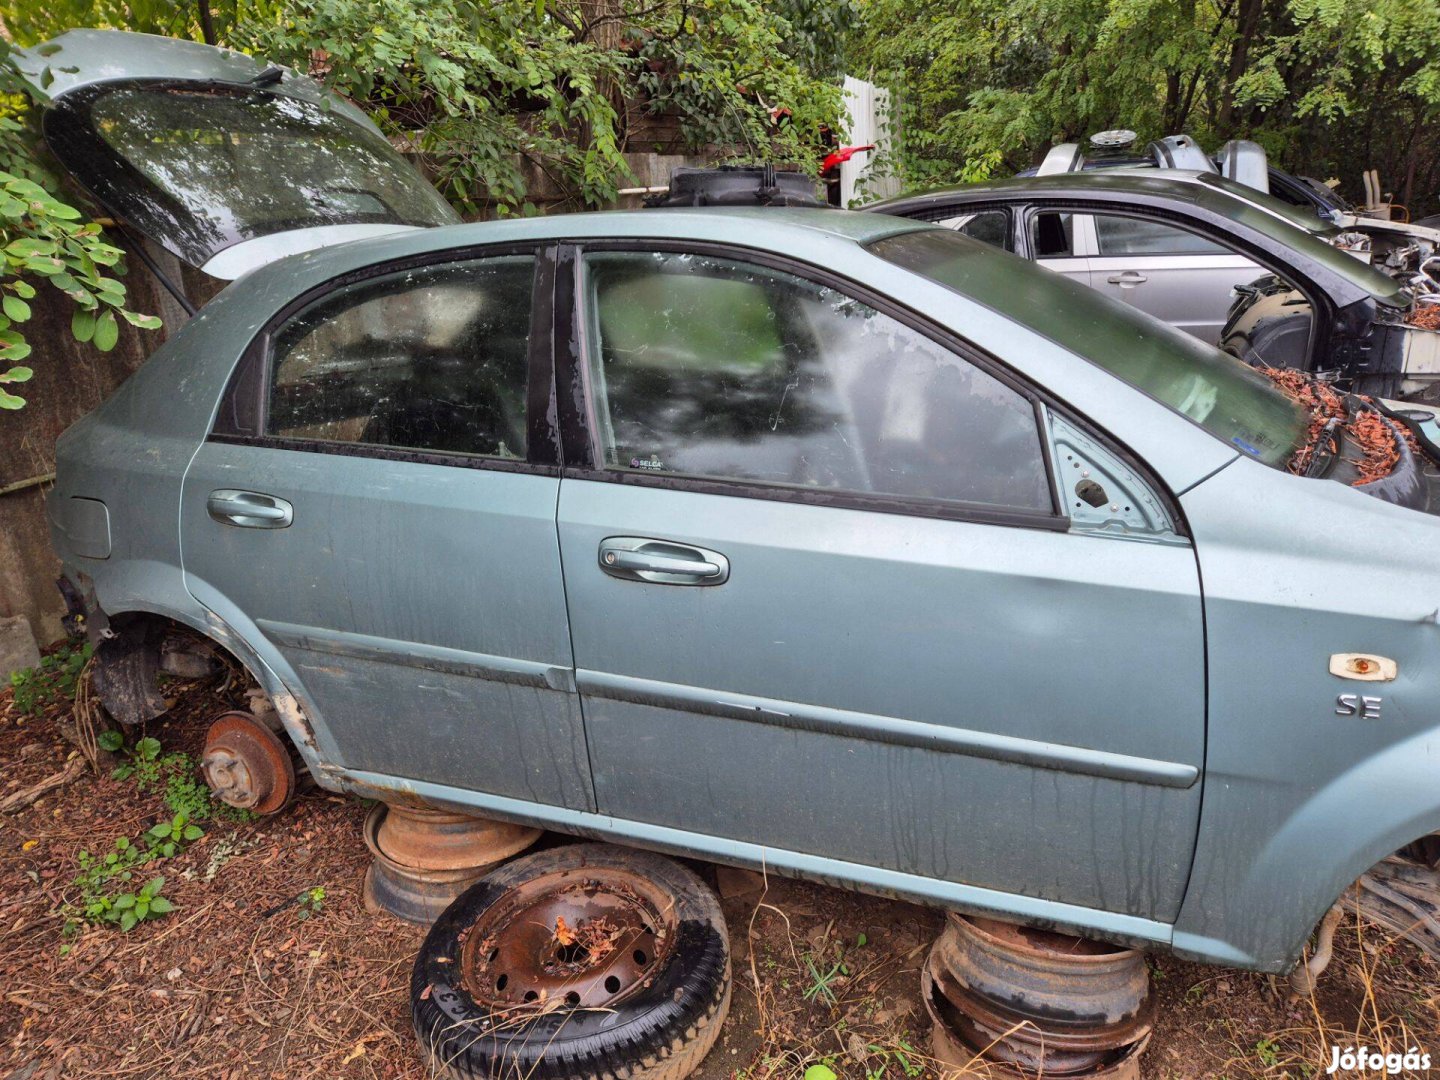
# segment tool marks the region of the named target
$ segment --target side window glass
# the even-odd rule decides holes
[[[1037,423],[1031,401],[1002,382],[896,320],[834,290],[780,271],[724,259],[673,253],[596,253],[585,256],[589,373],[607,468],[716,478],[1054,512]]]
[[[1031,247],[1035,259],[1074,257],[1073,225],[1073,214],[1047,211],[1035,214],[1031,220]]]
[[[1230,253],[1226,248],[1196,234],[1169,224],[1134,217],[1097,215],[1095,219],[1100,255],[1172,255],[1185,254],[1208,255],[1225,255]]]
[[[533,257],[517,255],[426,267],[364,280],[335,291],[298,313],[274,337],[266,433],[272,436],[470,454],[509,459],[525,457],[525,416]]]
[[[1006,250],[1011,250],[1008,232],[1008,213],[1002,210],[990,210],[944,219],[936,223],[996,247]]]

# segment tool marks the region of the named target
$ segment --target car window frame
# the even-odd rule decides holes
[[[216,406],[206,441],[263,448],[499,471],[559,476],[561,449],[556,414],[554,367],[557,270],[560,246],[551,240],[438,250],[373,264],[337,276],[299,294],[271,315],[245,348]],[[534,258],[526,389],[526,456],[519,460],[453,451],[398,447],[379,444],[272,435],[265,432],[275,362],[274,349],[277,333],[298,314],[339,291],[369,280],[412,270],[511,256]]]
[[[976,201],[959,207],[949,206],[930,208],[910,214],[904,215],[908,220],[922,221],[939,225],[944,221],[965,214],[976,215],[989,212],[1000,212],[1006,216],[1006,246],[1002,250],[1012,254],[1019,254],[1020,237],[1017,228],[1017,223],[1019,207],[1012,201]],[[940,225],[947,228],[952,226]]]
[[[1241,257],[1254,262],[1250,257],[1230,248],[1211,237],[1183,227],[1169,220],[1162,220],[1143,214],[1111,211],[1099,212],[1093,211],[1088,214],[1091,225],[1094,249],[1094,258],[1098,260],[1137,259],[1180,259],[1227,258]],[[1103,238],[1100,223],[1101,218],[1132,218],[1147,224],[1160,226],[1198,237],[1219,250],[1195,252],[1172,251],[1158,252],[1107,252],[1103,250]]]
[[[1054,404],[1034,386],[998,360],[916,312],[860,283],[815,264],[738,244],[635,237],[584,240],[568,245],[560,258],[569,264],[557,281],[556,373],[563,447],[562,477],[720,495],[1061,532],[1071,531],[1072,524],[1064,497],[1059,491],[1045,410]],[[603,251],[688,254],[749,263],[795,276],[841,293],[882,313],[1001,382],[1030,403],[1052,507],[1048,512],[939,499],[825,489],[760,481],[613,469],[604,465],[596,398],[590,386],[590,340],[582,284],[582,254]],[[1169,500],[1169,492],[1151,480],[1157,491]]]
[[[1251,244],[1236,242],[1232,245],[1236,252],[1255,263],[1263,272],[1276,275],[1290,282],[1306,297],[1312,308],[1312,326],[1307,348],[1310,370],[1323,370],[1332,359],[1326,345],[1339,317],[1331,293],[1297,267],[1277,269],[1272,255]],[[1091,239],[1098,243],[1093,221],[1094,215],[1129,216],[1158,221],[1191,231],[1213,241],[1216,234],[1199,221],[1167,209],[1086,198],[1059,197],[1041,202],[1030,195],[1012,202],[1024,206],[1024,225],[1017,234],[1025,248],[1024,257],[1038,264],[1028,242],[1030,214],[1037,211],[1055,211],[1063,208],[1090,218]],[[1137,258],[1142,256],[1105,256],[1091,255],[1091,259]],[[949,203],[950,214],[969,203]],[[1152,256],[1165,259],[1171,256]]]

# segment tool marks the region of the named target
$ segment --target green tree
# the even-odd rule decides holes
[[[1320,176],[1340,175],[1354,194],[1362,168],[1377,166],[1406,202],[1433,203],[1440,156],[1435,124],[1440,108],[1440,0],[1020,0],[1016,3],[994,0],[861,0],[862,19],[850,45],[854,65],[893,87],[901,103],[901,173],[914,182],[948,182],[1032,166],[1048,146],[1108,128],[1132,127],[1144,140],[1185,131],[1210,148],[1236,136],[1258,140],[1281,166]]]
[[[719,145],[744,155],[792,161],[812,168],[823,128],[836,126],[842,110],[838,83],[817,53],[840,32],[806,0],[776,7],[757,0],[505,0],[280,0],[269,13],[243,18],[230,31],[231,44],[308,71],[368,109],[391,138],[422,155],[445,194],[465,212],[492,207],[503,213],[529,209],[528,192],[539,183],[559,188],[575,206],[601,206],[630,177],[622,155],[631,148],[635,114],[678,114],[685,137],[692,146]],[[785,110],[786,122],[776,125],[773,110]]]

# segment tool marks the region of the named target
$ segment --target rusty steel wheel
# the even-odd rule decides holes
[[[283,807],[293,795],[296,783],[294,767],[286,744],[261,721],[250,713],[234,711],[221,714],[208,728],[201,764],[206,781],[217,797],[227,804],[263,815],[274,813]]]
[[[412,978],[412,1013],[421,1045],[434,1064],[456,1077],[524,1076],[529,1080],[593,1080],[621,1075],[633,1080],[680,1080],[697,1067],[717,1036],[729,1003],[728,938],[716,898],[693,874],[670,859],[609,845],[585,844],[544,851],[518,859],[480,880],[439,917],[423,944]]]

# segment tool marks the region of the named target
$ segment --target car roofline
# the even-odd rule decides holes
[[[284,257],[268,265],[296,270],[306,265],[312,273],[342,273],[392,257],[401,259],[431,251],[510,244],[612,240],[692,240],[785,254],[788,249],[782,238],[785,234],[824,237],[837,243],[862,247],[891,235],[940,228],[932,223],[884,215],[865,215],[843,210],[784,208],[734,208],[728,207],[596,211],[536,218],[514,218],[429,227],[342,242]],[[723,225],[738,220],[765,225],[763,229],[748,228],[743,239],[735,239],[735,230]],[[262,273],[268,268],[262,265],[253,273]]]

